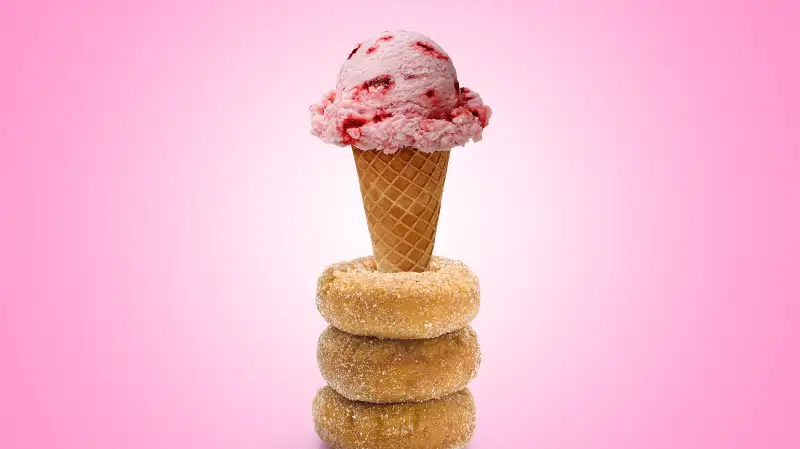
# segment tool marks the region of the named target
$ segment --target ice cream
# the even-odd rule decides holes
[[[423,152],[442,151],[466,144],[470,140],[479,141],[491,115],[490,107],[484,106],[478,93],[459,85],[455,68],[448,54],[429,38],[419,33],[400,30],[380,34],[355,45],[340,70],[336,90],[325,95],[320,103],[311,107],[312,133],[327,143],[343,146],[351,145],[362,150],[380,150],[386,153],[394,153],[403,148],[414,148]]]
[[[355,45],[341,68],[336,88],[311,108],[312,133],[326,142],[341,146],[352,146],[376,264],[379,272],[425,271],[429,268],[434,245],[443,190],[451,149],[480,139],[492,113],[477,93],[459,85],[455,68],[448,54],[430,39],[419,33],[400,30],[382,33]]]

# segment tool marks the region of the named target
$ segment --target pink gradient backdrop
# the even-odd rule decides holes
[[[648,1],[388,2],[152,1],[4,1],[0,9],[0,449],[194,449],[321,448],[310,419],[310,400],[323,382],[316,369],[315,344],[324,324],[313,303],[316,276],[327,264],[371,252],[350,151],[326,146],[308,135],[307,106],[333,85],[337,69],[356,41],[384,29],[409,28],[429,34],[454,57],[462,84],[478,90],[496,113],[482,143],[458,150],[452,158],[436,253],[465,260],[482,276],[483,308],[475,323],[484,349],[484,366],[473,386],[479,409],[479,426],[471,449],[522,448],[800,448],[799,327],[800,208],[797,2]]]

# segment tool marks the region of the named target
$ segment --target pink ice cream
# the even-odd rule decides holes
[[[490,107],[485,106],[477,93],[459,85],[455,68],[449,56],[432,40],[418,33],[400,30],[384,33],[360,43],[354,48],[341,68],[336,89],[325,95],[320,103],[311,107],[312,134],[326,142],[341,146],[352,145],[362,150],[378,149],[392,154],[402,148],[415,148],[423,152],[442,151],[466,144],[470,140],[479,141],[491,115]]]

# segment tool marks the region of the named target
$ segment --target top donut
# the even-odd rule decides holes
[[[478,312],[480,301],[480,291],[478,279],[466,265],[459,261],[433,256],[429,271],[418,272],[378,273],[373,257],[366,257],[347,262],[341,262],[327,267],[318,280],[317,293],[317,306],[323,317],[333,326],[351,334],[384,338],[407,339],[434,338],[459,329],[471,322]]]

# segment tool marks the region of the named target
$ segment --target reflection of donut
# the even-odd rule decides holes
[[[417,402],[438,398],[463,389],[477,373],[480,361],[480,350],[475,332],[469,327],[433,339],[423,340],[390,340],[351,335],[330,326],[320,337],[317,353],[319,368],[327,383],[348,399],[376,403]]]
[[[348,333],[358,335],[400,339],[414,339],[433,338],[464,327],[476,316],[479,306],[479,290],[478,279],[466,265],[458,261],[433,256],[429,270],[424,272],[381,273],[377,271],[373,256],[332,265],[325,269],[318,281],[317,294],[317,306],[323,317],[332,325]]]
[[[467,389],[439,399],[418,403],[384,404],[372,404],[347,400],[328,386],[319,391],[313,402],[313,413],[316,431],[322,440],[334,449],[453,449],[465,447],[473,435],[475,424],[475,408],[472,396]]]

